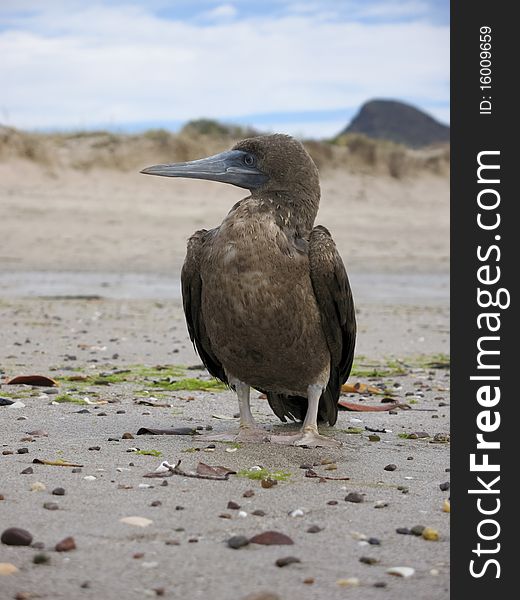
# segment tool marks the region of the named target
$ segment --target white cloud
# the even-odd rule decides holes
[[[212,19],[225,19],[232,18],[236,16],[238,12],[236,8],[231,4],[223,4],[218,6],[204,14],[205,17]]]
[[[0,101],[0,114],[9,114],[9,124],[21,127],[87,127],[92,124],[155,120],[182,120],[204,116],[231,118],[238,115],[290,111],[330,110],[359,105],[370,97],[389,97],[413,100],[424,106],[447,102],[449,74],[449,27],[419,22],[380,24],[317,21],[304,15],[271,19],[267,17],[217,21],[210,26],[186,21],[162,19],[136,5],[69,4],[70,10],[59,10],[60,2],[53,2],[54,9],[9,19],[9,28],[0,32],[0,75],[3,91]]]

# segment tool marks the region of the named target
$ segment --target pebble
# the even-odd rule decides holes
[[[242,600],[281,600],[281,597],[277,594],[270,592],[260,592],[256,593],[257,592],[249,594],[241,599]]]
[[[46,487],[42,482],[37,482],[39,481],[32,483],[30,488],[32,492],[33,491],[43,491],[47,488]]]
[[[15,453],[11,450],[3,450],[2,453],[2,455],[11,455]]]
[[[7,576],[15,573],[18,572],[18,568],[14,565],[10,563],[6,563],[0,562],[0,576]]]
[[[289,516],[294,518],[297,517],[302,517],[304,516],[304,512],[302,509],[298,508],[288,513]]]
[[[219,518],[227,519],[231,519],[233,517],[230,514],[226,513],[221,513],[220,515],[219,513]]]
[[[152,520],[147,518],[136,516],[132,516],[128,517],[120,518],[120,522],[130,525],[144,528],[152,524],[153,522]]]
[[[34,472],[33,468],[32,467],[28,467],[22,471],[21,472],[20,474],[33,474]]]
[[[345,497],[345,501],[355,503],[360,503],[364,501],[364,495],[358,492],[351,492]]]
[[[422,532],[422,535],[423,539],[430,541],[438,541],[439,539],[439,535],[438,531],[434,529],[426,526]]]
[[[394,464],[393,463],[386,465],[384,468],[385,471],[395,471],[397,468],[398,467]]]
[[[77,467],[72,469],[72,473],[80,473],[82,472],[82,468]]]
[[[314,584],[315,580],[313,577],[308,577],[303,580],[303,583],[309,585]]]
[[[371,565],[377,564],[379,562],[377,558],[372,557],[363,556],[359,558],[359,562],[366,564]]]
[[[336,584],[342,587],[355,587],[360,585],[360,579],[355,577],[351,577],[349,578],[337,579]]]
[[[51,493],[53,494],[52,495],[62,496],[66,494],[66,493],[65,489],[61,487],[54,488]]]
[[[234,510],[238,510],[241,508],[239,504],[233,501],[229,501],[226,508]]]
[[[274,531],[268,531],[261,533],[254,536],[248,540],[252,543],[263,545],[291,545],[294,543],[293,540],[286,535],[282,533]]]
[[[265,489],[267,489],[271,488],[276,485],[277,485],[278,482],[275,480],[268,478],[261,480],[261,487]]]
[[[43,504],[43,508],[49,510],[57,510],[59,509],[59,505],[55,502],[46,502]]]
[[[262,517],[266,515],[265,511],[258,509],[256,510],[254,510],[251,514],[255,516],[258,516]]]
[[[4,544],[12,546],[29,546],[33,539],[33,535],[25,529],[14,527],[4,530],[0,538],[0,541]]]
[[[425,528],[425,526],[421,525],[416,525],[410,529],[410,533],[413,535],[417,536],[421,536]]]
[[[250,489],[249,489],[245,491],[244,490],[243,497],[248,498],[254,496],[254,491]]]
[[[17,454],[24,454],[29,453],[29,449],[27,447],[23,447],[16,450]]]
[[[368,544],[373,545],[380,545],[381,543],[379,539],[374,537],[371,537],[367,539],[368,543]]]
[[[440,490],[442,491],[446,491],[450,489],[450,482],[444,482],[439,485]]]
[[[245,536],[241,535],[237,535],[232,537],[227,540],[227,546],[233,549],[238,549],[243,547],[249,545],[249,539]]]
[[[301,563],[301,560],[298,558],[293,556],[290,556],[286,557],[280,558],[275,561],[276,566],[280,567],[284,567],[295,563]]]
[[[368,436],[369,441],[373,442],[377,442],[381,441],[380,435],[372,434]]]
[[[331,501],[327,501],[327,505],[337,505],[338,503],[338,501],[334,500],[329,500]]]
[[[415,569],[410,567],[405,567],[399,566],[397,567],[392,567],[386,570],[387,575],[388,574],[393,575],[405,578],[411,577],[415,572]]]
[[[396,529],[396,533],[406,535],[411,535],[411,531],[409,528],[401,527]]]
[[[87,481],[95,481],[97,478],[94,476],[92,475],[88,475],[83,478],[83,479]]]
[[[93,446],[88,448],[89,451],[100,451],[101,449],[101,447],[99,446]]]
[[[56,544],[55,549],[58,552],[67,552],[76,549],[76,546],[74,538],[69,536],[69,537],[65,538]]]
[[[47,564],[50,562],[50,558],[47,554],[43,553],[39,553],[34,555],[33,559],[33,563],[36,564]]]
[[[135,439],[133,435],[131,433],[127,432],[126,432],[122,434],[122,439]]]
[[[161,506],[162,504],[163,503],[159,500],[156,500],[151,502],[150,506],[155,507]]]
[[[379,500],[375,502],[374,507],[375,508],[383,508],[388,506],[388,502],[387,501]]]
[[[238,449],[235,447],[229,447],[224,450],[229,453],[233,453],[237,451]]]
[[[323,530],[322,529],[322,528],[317,525],[311,525],[307,530],[308,533],[317,533]]]
[[[451,511],[451,506],[450,501],[445,499],[443,503],[443,507],[442,508],[443,512],[450,513]]]
[[[377,588],[383,588],[387,587],[387,583],[382,581],[378,581],[380,582],[376,582],[372,585]]]

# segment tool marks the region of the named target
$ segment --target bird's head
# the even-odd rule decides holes
[[[254,194],[268,192],[284,193],[305,191],[319,196],[319,184],[317,168],[302,144],[290,136],[279,134],[274,134],[245,139],[237,143],[232,149],[213,156],[188,162],[156,165],[143,169],[140,173],[164,176],[203,179],[227,183],[250,190]]]

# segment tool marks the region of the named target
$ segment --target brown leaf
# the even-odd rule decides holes
[[[350,411],[361,412],[373,412],[388,411],[395,408],[399,406],[399,403],[385,403],[383,406],[379,405],[368,405],[357,403],[353,403],[342,400],[341,399],[338,403],[339,406],[344,408]]]
[[[6,382],[7,385],[24,384],[36,386],[51,387],[55,387],[59,386],[59,383],[53,379],[42,375],[22,375],[14,377]]]
[[[231,474],[236,474],[236,471],[222,466],[211,466],[206,464],[200,461],[197,466],[196,471],[199,475],[210,475],[223,476]]]
[[[154,435],[200,435],[198,431],[192,428],[187,427],[183,427],[166,429],[156,429],[152,428],[142,427],[137,431],[137,435],[147,435],[145,434]]]
[[[248,540],[252,543],[263,545],[290,545],[294,544],[293,540],[286,535],[275,531],[267,531],[260,534],[254,536]]]

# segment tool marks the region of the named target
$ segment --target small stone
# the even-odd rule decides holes
[[[163,503],[159,500],[156,500],[151,502],[150,506],[155,507],[161,506],[162,504]]]
[[[101,447],[99,446],[93,446],[88,448],[89,451],[100,451],[101,449]]]
[[[239,504],[233,501],[229,501],[226,508],[234,510],[238,510],[241,508]]]
[[[314,584],[315,580],[313,577],[308,577],[303,580],[304,585],[305,584],[310,585]]]
[[[423,539],[430,541],[438,541],[439,539],[439,535],[438,531],[434,529],[429,527],[425,527],[422,532],[422,535]]]
[[[263,545],[291,545],[294,543],[293,540],[286,535],[282,533],[274,531],[267,531],[260,534],[254,536],[248,540],[252,543]]]
[[[54,489],[53,488],[52,493],[53,495],[62,496],[66,494],[66,493],[65,489],[61,487],[58,487]]]
[[[230,519],[232,518],[231,514],[227,513],[221,513],[220,515],[219,513],[219,518],[226,519]]]
[[[387,583],[382,581],[378,581],[373,584],[375,588],[383,588],[387,587]]]
[[[76,549],[76,546],[75,541],[73,537],[67,537],[62,540],[56,544],[55,549],[58,552],[67,552]]]
[[[43,508],[49,510],[57,510],[59,509],[59,505],[55,502],[46,502],[43,504]]]
[[[11,450],[6,449],[8,450],[2,450],[2,455],[11,455],[15,453]]]
[[[133,435],[131,433],[127,432],[126,432],[122,434],[122,439],[135,439]]]
[[[159,588],[153,588],[153,590],[157,596],[164,596],[166,591],[165,588],[161,587],[157,587]]]
[[[243,497],[248,498],[254,496],[254,491],[250,489],[249,489],[245,491],[244,490]]]
[[[134,559],[140,559],[144,557],[146,555],[142,552],[137,552],[132,555],[133,560]]]
[[[336,500],[329,500],[328,502],[327,500],[327,505],[338,505],[338,501]]]
[[[23,447],[16,450],[18,451],[15,451],[19,454],[25,454],[29,452],[29,449],[27,447]]]
[[[403,567],[399,566],[397,567],[392,567],[386,570],[387,575],[388,574],[393,575],[405,578],[411,577],[415,572],[415,569],[410,567]]]
[[[308,470],[313,468],[313,465],[309,463],[302,463],[299,468],[302,469]]]
[[[31,548],[38,550],[42,550],[45,548],[45,544],[42,542],[33,542],[35,543],[31,544]]]
[[[169,485],[168,481],[167,480],[163,480],[161,484],[162,487],[165,487]]]
[[[31,491],[35,491],[35,492],[39,491],[43,491],[47,488],[45,486],[42,482],[38,482],[38,481],[31,484]]]
[[[387,501],[379,500],[375,502],[374,507],[375,508],[383,508],[388,506],[388,502]]]
[[[246,518],[248,515],[249,514],[245,511],[241,510],[238,513],[238,517],[241,518]]]
[[[324,469],[324,470],[328,471],[337,470],[337,465],[334,463],[330,463],[332,464],[327,464]]]
[[[259,516],[262,517],[266,515],[265,511],[259,509],[255,509],[251,514],[255,516]]]
[[[188,543],[198,543],[198,538],[189,538],[188,541]]]
[[[31,467],[27,467],[26,469],[22,470],[20,474],[33,474],[34,472],[33,468]]]
[[[322,529],[322,528],[316,525],[311,525],[307,530],[308,533],[317,533],[323,530]]]
[[[365,564],[372,565],[376,564],[379,562],[377,558],[371,557],[363,556],[359,558],[359,560],[360,562]]]
[[[379,539],[374,537],[371,537],[367,539],[368,543],[368,544],[373,545],[380,545],[381,543]]]
[[[80,473],[82,472],[82,468],[78,467],[72,469],[72,473]]]
[[[353,503],[360,503],[364,501],[364,495],[358,492],[351,492],[345,497],[345,501]]]
[[[280,558],[275,561],[276,566],[280,567],[284,567],[295,563],[301,563],[301,560],[298,558],[293,556],[290,556],[286,557]]]
[[[450,482],[444,482],[439,485],[440,490],[442,491],[446,491],[450,489]]]
[[[165,545],[170,545],[179,546],[180,544],[179,540],[171,539],[165,541]]]
[[[31,533],[24,529],[13,527],[4,530],[0,538],[1,542],[7,545],[16,546],[29,546],[34,538]]]
[[[0,562],[0,576],[7,576],[15,573],[18,572],[18,568],[14,565],[12,563],[8,563]]]
[[[83,478],[83,479],[87,481],[95,481],[97,478],[94,476],[92,475],[88,475]]]
[[[334,464],[334,460],[333,460],[330,458],[325,458],[320,461],[321,466],[322,465],[325,465]]]
[[[50,562],[50,558],[47,554],[43,553],[39,553],[33,556],[33,563],[36,564],[47,564]]]
[[[134,516],[120,518],[120,522],[130,525],[144,528],[152,524],[153,522],[152,520],[144,517]]]
[[[298,508],[288,513],[289,516],[294,518],[297,517],[302,517],[304,516],[304,512],[302,509]]]
[[[381,441],[380,435],[372,434],[368,436],[369,441],[373,442],[377,442]]]
[[[246,536],[240,535],[236,536],[234,536],[228,539],[227,542],[228,547],[234,549],[238,549],[243,547],[249,545],[249,540]]]
[[[386,465],[384,468],[385,471],[395,471],[397,468],[398,467],[394,464],[393,463]]]
[[[336,584],[342,587],[355,587],[360,585],[360,580],[356,577],[351,577],[349,578],[337,579]]]
[[[404,535],[411,535],[411,531],[409,528],[401,527],[396,529],[396,533]]]
[[[267,489],[271,488],[276,485],[277,485],[278,482],[277,481],[270,478],[266,478],[261,480],[261,484],[262,488]]]
[[[443,512],[450,513],[451,511],[451,505],[449,500],[445,499],[443,503],[443,507],[442,508]]]
[[[417,526],[413,526],[410,530],[411,534],[416,536],[420,536],[422,535],[425,528],[425,526],[419,525],[415,525]]]

